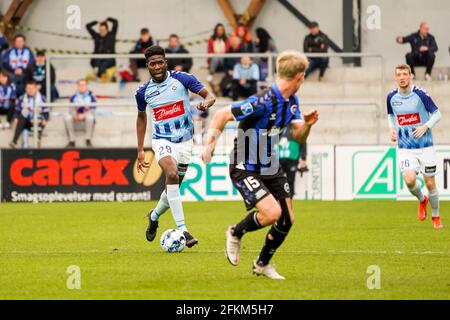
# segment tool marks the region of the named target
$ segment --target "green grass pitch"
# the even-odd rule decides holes
[[[226,227],[245,216],[243,202],[197,202],[184,204],[188,227],[199,240],[199,245],[180,254],[162,253],[158,241],[147,243],[144,233],[147,225],[145,214],[155,203],[0,204],[0,299],[450,299],[450,203],[444,201],[441,206],[444,229],[434,231],[429,217],[424,223],[417,219],[415,202],[371,201],[337,202],[295,201],[296,222],[287,239],[274,258],[277,270],[288,279],[280,282],[254,276],[251,271],[251,264],[261,248],[267,229],[244,236],[240,266],[232,267],[224,257],[224,239]],[[81,290],[69,290],[66,286],[69,265],[78,265],[81,271]],[[381,288],[372,290],[367,289],[368,268],[372,265],[380,266]],[[174,227],[170,210],[162,217],[157,239],[163,230]]]

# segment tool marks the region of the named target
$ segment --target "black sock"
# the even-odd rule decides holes
[[[265,243],[260,253],[257,263],[258,265],[263,266],[267,265],[276,251],[276,249],[280,247],[284,240],[287,234],[277,229],[277,228],[274,224],[269,231],[266,237]]]
[[[262,228],[262,227],[257,220],[256,215],[257,215],[257,211],[253,211],[234,227],[233,236],[240,238],[247,232],[254,231]]]

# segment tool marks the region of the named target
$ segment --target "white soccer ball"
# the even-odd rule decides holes
[[[162,235],[160,239],[160,245],[163,251],[171,253],[176,252],[180,252],[184,249],[186,242],[186,240],[184,234],[179,230],[174,229],[170,229],[165,231]]]

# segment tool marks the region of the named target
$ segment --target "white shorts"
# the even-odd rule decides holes
[[[437,162],[436,155],[435,151],[433,147],[426,147],[428,148],[416,149],[397,149],[397,157],[401,172],[412,170],[421,173],[425,176],[431,177],[437,175]]]
[[[152,148],[155,154],[155,156],[158,162],[163,158],[167,156],[171,156],[175,160],[177,164],[189,164],[191,158],[193,145],[193,139],[183,142],[177,143],[173,143],[165,139],[152,139]]]

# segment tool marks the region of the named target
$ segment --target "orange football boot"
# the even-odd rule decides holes
[[[443,228],[443,225],[441,224],[441,220],[439,216],[438,217],[434,217],[432,218],[433,226],[435,229],[439,229]]]
[[[429,201],[428,197],[426,196],[424,196],[424,200],[423,201],[419,203],[418,214],[418,218],[421,220],[419,221],[423,221],[426,219],[427,215],[427,205]]]

